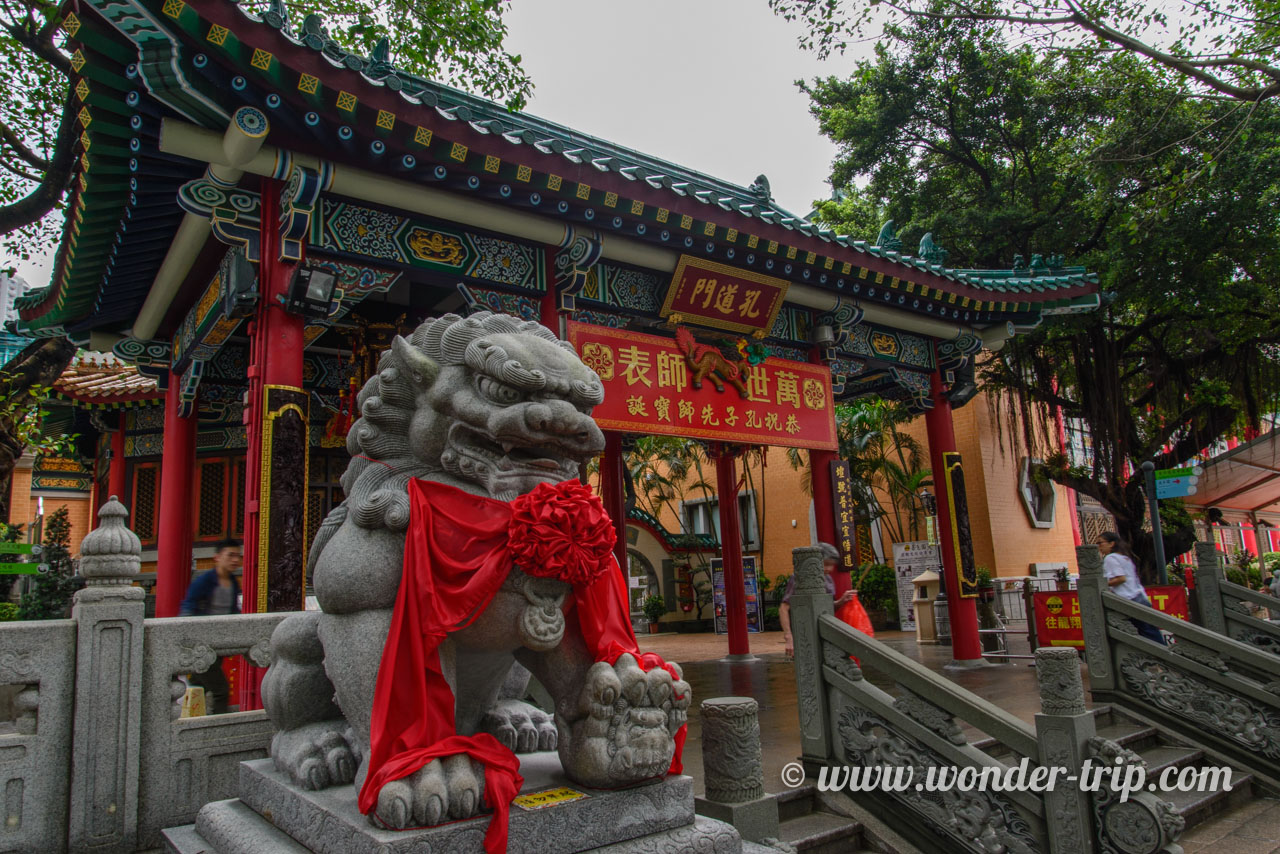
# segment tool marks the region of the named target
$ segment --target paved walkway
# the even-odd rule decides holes
[[[758,659],[748,662],[722,661],[728,650],[727,637],[710,634],[677,634],[643,635],[638,638],[641,648],[680,663],[694,694],[684,755],[685,772],[694,777],[696,795],[704,795],[699,705],[700,700],[722,696],[750,696],[759,702],[765,791],[774,794],[791,788],[781,782],[781,768],[799,757],[799,743],[794,664],[786,658],[784,642],[780,631],[749,635],[750,650]],[[951,658],[951,647],[916,644],[914,633],[885,631],[876,638],[1034,726],[1034,715],[1041,709],[1034,668],[1025,661],[968,671],[944,671]],[[1280,854],[1280,811],[1275,800],[1258,800],[1237,811],[1196,826],[1180,840],[1186,854]],[[872,683],[889,690],[892,684],[874,671],[865,674]],[[1086,698],[1089,688],[1085,669]],[[972,738],[972,728],[963,727]]]

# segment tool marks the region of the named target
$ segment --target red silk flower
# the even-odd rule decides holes
[[[515,563],[529,576],[557,578],[575,586],[591,583],[611,566],[616,531],[600,500],[589,487],[571,479],[554,485],[543,483],[511,502],[511,521],[509,531],[509,547]]]

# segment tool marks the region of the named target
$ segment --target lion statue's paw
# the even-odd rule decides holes
[[[595,787],[610,788],[666,775],[675,750],[674,735],[685,722],[691,699],[690,687],[682,678],[674,679],[664,668],[656,667],[647,672],[642,671],[633,656],[623,653],[612,666],[603,662],[595,663],[586,674],[586,683],[579,697],[576,720],[557,719],[560,738],[559,754],[566,773],[582,784]],[[683,674],[675,667],[678,678]]]
[[[483,811],[484,766],[463,753],[433,760],[408,777],[388,782],[379,792],[376,809],[370,816],[371,822],[395,829],[436,825],[446,821],[470,818]]]
[[[480,724],[480,730],[493,736],[506,747],[516,753],[526,753],[555,750],[559,741],[553,717],[540,709],[522,701],[513,699],[505,699],[500,701],[486,713]]]
[[[332,786],[349,784],[354,781],[361,759],[361,753],[352,730],[344,720],[331,720],[277,732],[272,739],[270,753],[277,769],[288,776],[296,786],[310,790],[319,790]]]

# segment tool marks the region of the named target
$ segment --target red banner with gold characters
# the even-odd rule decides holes
[[[1050,591],[1034,593],[1034,617],[1038,644],[1042,646],[1068,646],[1084,648],[1084,641],[1078,596],[1076,591]],[[1190,620],[1186,588],[1179,585],[1146,587],[1147,595],[1155,609],[1182,620]]]
[[[584,362],[600,376],[605,389],[605,399],[591,414],[601,429],[644,434],[671,435],[727,442],[831,450],[837,449],[830,370],[824,366],[773,358],[753,367],[737,363],[746,373],[740,380],[748,395],[745,399],[730,383],[722,381],[725,390],[719,392],[710,376],[705,377],[699,389],[692,388],[693,374],[686,356],[672,339],[572,322],[568,324],[568,339]]]
[[[675,314],[698,324],[741,333],[759,333],[757,337],[763,337],[771,328],[782,305],[788,286],[787,281],[717,263],[682,255],[672,279],[661,314],[665,317]]]

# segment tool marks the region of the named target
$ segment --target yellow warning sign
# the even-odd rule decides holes
[[[587,794],[565,787],[553,789],[521,795],[515,798],[513,802],[516,806],[528,811],[538,810],[563,804],[587,798]]]

